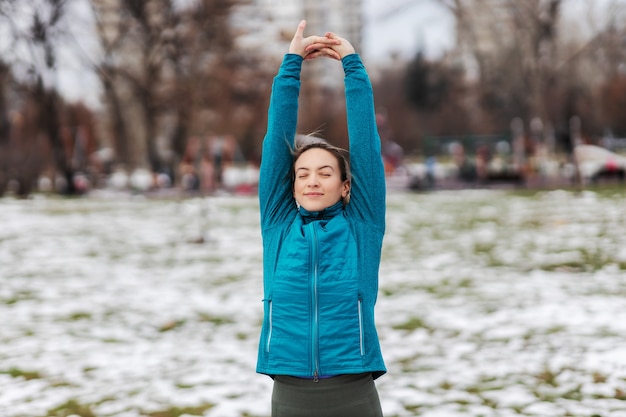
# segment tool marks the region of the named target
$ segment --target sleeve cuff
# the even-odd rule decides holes
[[[353,53],[348,55],[347,55],[342,59],[342,63],[343,67],[346,72],[352,69],[361,68],[365,67],[364,66],[361,59],[360,55],[357,53]]]

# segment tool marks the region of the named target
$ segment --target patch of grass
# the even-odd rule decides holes
[[[469,386],[464,390],[468,393],[473,394],[481,394],[479,393],[489,390],[487,389],[489,388],[478,385],[471,385],[473,386]]]
[[[52,207],[48,207],[41,211],[50,216],[56,216],[79,215],[90,214],[93,210],[88,207],[66,206],[68,207],[60,206],[56,206]]]
[[[547,367],[539,373],[534,376],[539,382],[555,387],[559,386],[557,379],[561,371],[553,371]]]
[[[623,400],[626,401],[626,391],[619,388],[616,388],[615,391],[615,398],[619,400]]]
[[[621,199],[626,196],[626,189],[623,184],[617,183],[619,184],[610,184],[590,185],[586,186],[585,190],[593,191],[603,198],[614,198]]]
[[[617,261],[612,257],[612,253],[601,249],[580,248],[576,251],[579,253],[578,259],[556,263],[547,263],[541,266],[541,269],[547,271],[553,271],[570,272],[574,273],[579,272],[594,272],[615,264],[621,271],[626,268],[626,262]]]
[[[417,359],[418,355],[413,355],[406,357],[397,359],[396,362],[402,365],[403,367],[403,371],[406,372],[414,372],[414,370],[411,366],[416,359]]]
[[[610,257],[606,252],[599,249],[593,250],[586,249],[582,249],[581,254],[583,258],[583,262],[593,271],[597,271],[605,267],[610,264],[614,263]]]
[[[158,329],[159,332],[165,332],[170,331],[176,328],[180,327],[185,324],[185,320],[171,320],[161,325]]]
[[[405,322],[400,324],[392,325],[393,329],[400,330],[405,330],[410,332],[414,331],[418,329],[425,329],[432,333],[433,330],[422,318],[418,317],[412,317]]]
[[[480,397],[483,405],[487,407],[495,409],[498,408],[498,403],[494,400],[488,398]]]
[[[85,312],[76,312],[67,317],[67,321],[71,321],[88,320],[92,318],[92,317],[91,313]]]
[[[605,375],[600,373],[601,372],[595,371],[597,372],[593,372],[592,377],[594,383],[599,383],[597,384],[605,383],[608,379],[609,378]]]
[[[468,278],[463,278],[457,283],[457,287],[460,288],[470,288],[474,287],[474,282],[472,279]]]
[[[396,289],[392,289],[388,287],[387,287],[379,289],[384,297],[389,297],[395,294],[397,291]]]
[[[404,406],[405,410],[406,410],[412,413],[417,413],[422,407],[422,405],[416,404],[405,404]],[[414,415],[419,415],[417,414],[416,414]]]
[[[161,252],[161,247],[156,245],[146,245],[141,248],[141,253],[151,255],[158,254]]]
[[[459,291],[473,288],[475,285],[473,278],[458,278],[450,279],[446,278],[438,282],[419,285],[412,284],[410,285],[403,285],[393,290],[388,288],[382,290],[384,294],[388,296],[400,292],[411,290],[419,291],[433,295],[440,299],[450,298],[458,295]]]
[[[150,417],[179,417],[184,415],[201,416],[208,410],[214,407],[216,405],[211,403],[208,403],[193,407],[171,407],[167,409],[159,411],[147,412],[142,412],[143,415]]]
[[[486,243],[476,242],[475,241],[473,250],[475,255],[485,255],[490,258],[494,256],[492,254],[497,245],[497,244],[493,242]]]
[[[127,253],[121,252],[116,252],[112,251],[110,252],[109,253],[109,257],[110,261],[114,262],[117,261],[124,259],[127,255]]]
[[[439,384],[439,388],[443,389],[444,390],[450,390],[454,388],[454,386],[451,382],[447,381],[443,381]]]
[[[120,339],[112,338],[102,338],[104,339],[100,339],[102,343],[109,344],[125,343],[124,342],[124,341]]]
[[[555,325],[546,329],[546,334],[550,335],[551,334],[556,334],[561,333],[566,330],[566,326],[560,325]]]
[[[536,230],[541,229],[544,225],[544,221],[540,219],[525,219],[517,226],[521,230]]]
[[[541,266],[542,270],[550,272],[570,272],[568,273],[584,272],[588,270],[588,266],[585,262],[581,261],[571,261],[562,263],[554,264],[545,264]]]
[[[12,295],[12,296],[5,299],[0,298],[0,303],[8,305],[12,305],[22,301],[35,299],[35,298],[32,292],[28,291],[22,291]]]
[[[88,417],[96,417],[89,405],[82,404],[77,401],[72,399],[58,406],[53,409],[49,410],[46,416],[51,417],[67,417],[71,416]]]
[[[54,388],[61,387],[75,387],[75,385],[73,385],[70,383],[66,381],[60,380],[54,380],[56,381],[51,381],[49,385]]]
[[[4,371],[0,370],[0,374],[6,374],[14,378],[22,378],[26,380],[41,379],[42,377],[40,373],[36,371],[29,371],[23,370],[16,368],[10,368]]]
[[[205,256],[198,259],[199,263],[200,262],[211,264],[220,264],[224,262],[224,261],[223,257],[215,255],[210,254]]]
[[[576,387],[569,390],[561,395],[563,397],[562,398],[574,401],[582,401],[584,397],[584,396],[581,390],[582,389],[582,385],[577,385]]]
[[[471,394],[475,394],[479,395],[484,392],[501,390],[505,388],[505,383],[497,378],[492,376],[482,376],[479,381],[475,384],[467,387],[465,391]]]
[[[199,321],[204,322],[209,322],[219,326],[220,325],[230,324],[234,323],[233,319],[229,317],[223,316],[217,316],[207,313],[199,313],[198,316]]]
[[[217,280],[211,282],[212,285],[216,285],[217,286],[241,281],[245,279],[246,278],[245,274],[228,274],[226,275],[221,277]]]

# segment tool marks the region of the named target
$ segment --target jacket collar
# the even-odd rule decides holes
[[[335,204],[324,209],[320,211],[309,211],[300,206],[299,213],[303,218],[305,223],[307,223],[316,220],[328,220],[334,217],[342,212],[344,208],[343,201],[340,200]]]

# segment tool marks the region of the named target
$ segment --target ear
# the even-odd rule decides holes
[[[350,192],[350,186],[351,188],[350,180],[345,180],[342,187],[342,198],[345,198]]]
[[[342,199],[344,207],[350,202],[350,191],[351,185],[349,180],[345,180],[343,184],[342,195]]]

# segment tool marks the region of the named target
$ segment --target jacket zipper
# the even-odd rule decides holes
[[[318,382],[319,372],[319,320],[318,297],[318,263],[319,259],[318,248],[318,243],[314,223],[309,223],[308,227],[310,228],[310,242],[311,246],[310,257],[310,268],[312,274],[311,279],[311,290],[312,322],[312,338],[311,342],[312,352],[311,350],[313,369],[313,378],[314,382]]]
[[[358,308],[359,330],[359,338],[360,352],[361,356],[364,356],[364,348],[363,331],[363,327],[362,306],[362,301],[359,297],[358,304]]]
[[[270,344],[272,336],[273,326],[273,315],[272,313],[273,305],[271,300],[269,300],[268,303],[269,310],[268,314],[269,318],[268,333],[266,347],[266,352],[270,353]]]

